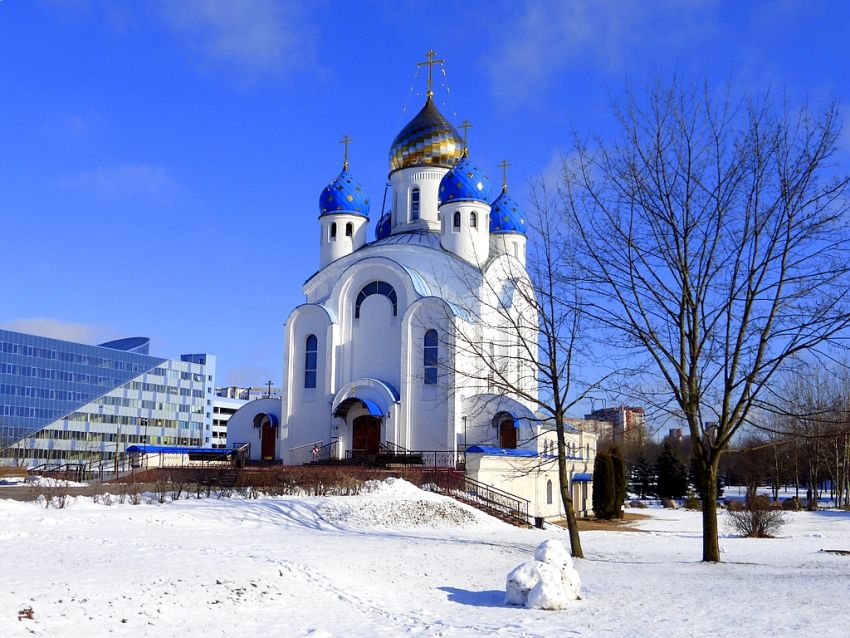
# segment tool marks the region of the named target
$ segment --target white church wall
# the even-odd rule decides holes
[[[392,233],[403,232],[418,229],[438,230],[439,224],[437,217],[439,184],[448,169],[437,167],[415,167],[395,171],[390,176],[393,195],[392,218]],[[411,214],[411,191],[415,188],[419,188],[419,220],[413,220]]]
[[[492,446],[499,446],[499,426],[501,419],[497,420],[496,417],[501,414],[507,414],[517,420],[518,427],[517,434],[517,447],[536,451],[535,444],[538,425],[533,413],[523,404],[508,396],[499,394],[487,393],[464,396],[461,408],[462,418],[466,416],[466,441],[469,446],[477,445]]]
[[[502,456],[469,452],[466,457],[466,473],[470,478],[506,491],[529,501],[530,515],[548,518],[563,518],[565,514],[561,494],[557,459],[552,456],[520,457]],[[592,460],[566,458],[566,469],[573,500],[573,508],[578,516],[590,516],[592,512],[592,481],[572,480],[578,475],[592,473]]]
[[[400,318],[394,314],[390,300],[382,295],[376,294],[366,297],[361,306],[359,318],[353,318],[348,354],[350,367],[349,377],[353,379],[360,378],[373,378],[383,380],[398,388],[400,378]]]
[[[330,316],[321,305],[305,304],[295,309],[290,315],[285,328],[283,412],[285,416],[283,427],[283,460],[287,462],[290,449],[321,440],[329,443],[331,422],[328,406],[333,394],[333,381],[335,364],[334,331]],[[315,377],[315,388],[307,388],[306,346],[309,335],[315,335],[317,349]]]
[[[320,226],[320,269],[336,260],[351,253],[365,244],[367,240],[367,229],[368,219],[360,215],[346,213],[325,214],[319,218]]]
[[[533,286],[524,268],[509,256],[501,255],[493,259],[486,269],[480,294],[482,301],[482,323],[484,327],[484,340],[489,346],[499,370],[503,373],[507,386],[521,389],[524,396],[515,396],[531,410],[536,409],[537,381],[534,365],[528,361],[539,354],[537,341],[538,333],[538,317],[532,301],[535,295]]]
[[[261,431],[254,426],[254,418],[261,413],[273,414],[277,419],[279,424],[283,423],[280,399],[274,398],[254,400],[244,405],[231,415],[228,421],[226,444],[228,449],[246,443],[251,445],[249,455],[250,460],[258,460],[261,456]],[[280,429],[279,425],[276,439],[276,457],[279,458],[281,443],[279,435]]]
[[[488,261],[490,253],[489,238],[489,224],[490,206],[479,202],[469,202],[447,203],[440,207],[440,241],[443,248],[471,264],[480,267]],[[475,227],[471,226],[474,218]]]
[[[403,365],[401,393],[403,420],[401,445],[413,450],[454,450],[456,445],[456,406],[453,346],[454,321],[449,307],[440,299],[432,297],[416,301],[408,310],[403,321],[402,347]],[[425,335],[430,330],[436,330],[437,363],[430,373],[425,372]],[[426,377],[431,380],[430,374],[436,374],[436,383],[426,383]]]
[[[466,465],[466,473],[470,478],[503,490],[529,501],[529,515],[555,519],[564,517],[564,510],[559,492],[558,471],[555,461],[532,457],[528,458],[518,457],[502,457],[483,454],[467,454]]]
[[[526,265],[526,245],[527,241],[526,236],[520,233],[495,233],[491,235],[489,239],[491,256],[502,254],[515,258],[525,269]]]
[[[398,389],[401,381],[401,318],[416,294],[409,276],[402,267],[388,259],[378,257],[365,259],[348,267],[341,276],[340,284],[336,287],[327,303],[335,309],[340,323],[340,350],[337,388],[356,378],[376,378]],[[363,288],[373,282],[382,282],[391,286],[396,296],[396,311],[394,315],[391,302],[384,294],[371,294],[362,301],[360,316],[356,317],[356,304],[358,295]]]

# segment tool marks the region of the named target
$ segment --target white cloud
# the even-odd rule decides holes
[[[312,62],[312,32],[304,18],[301,3],[270,0],[183,0],[179,2],[161,2],[157,5],[159,14],[167,26],[179,36],[186,39],[190,47],[204,59],[231,63],[243,70],[252,73],[273,72],[297,67]]]
[[[540,172],[539,178],[543,185],[550,189],[559,188],[563,182],[564,166],[565,157],[561,151],[556,149],[551,155],[549,160]]]
[[[102,343],[117,338],[115,331],[110,328],[94,324],[76,323],[63,321],[55,319],[38,317],[36,318],[22,318],[0,323],[0,328],[23,333],[83,343],[92,344]]]
[[[127,164],[102,167],[81,171],[60,179],[59,184],[64,188],[91,193],[104,198],[125,197],[165,197],[176,191],[176,185],[164,167],[159,166]]]
[[[707,37],[711,28],[700,7],[714,4],[713,0],[692,0],[688,2],[674,2],[670,0],[654,3],[618,0],[601,0],[591,3],[578,0],[542,0],[526,4],[512,27],[486,56],[493,91],[504,100],[513,101],[531,99],[558,73],[571,66],[584,65],[608,73],[625,71],[635,49],[639,47],[660,47],[671,50],[683,50],[698,37]]]

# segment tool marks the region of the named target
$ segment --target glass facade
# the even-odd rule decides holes
[[[4,330],[0,330],[0,463],[32,466],[47,463],[79,463],[113,459],[129,445],[139,443],[197,446],[209,445],[211,438],[211,401],[214,382],[215,358],[210,355],[184,355],[179,361],[149,356],[147,338],[124,339],[94,346]]]

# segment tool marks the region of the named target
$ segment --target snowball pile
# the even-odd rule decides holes
[[[557,610],[566,608],[570,601],[579,599],[580,583],[578,572],[574,569],[572,559],[564,545],[558,540],[550,539],[540,544],[535,551],[535,560],[521,564],[507,575],[505,604],[518,605],[536,609]]]

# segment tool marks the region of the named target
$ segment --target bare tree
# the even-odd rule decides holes
[[[493,394],[507,395],[533,406],[540,422],[553,425],[556,433],[559,489],[568,527],[572,556],[583,557],[572,494],[567,458],[577,451],[570,448],[566,433],[573,429],[568,416],[570,409],[600,386],[604,377],[589,381],[584,377],[592,366],[592,351],[584,338],[583,307],[580,288],[575,277],[575,235],[558,211],[557,201],[543,183],[536,185],[533,193],[527,255],[525,267],[516,259],[504,258],[481,265],[485,273],[481,285],[471,282],[465,287],[473,292],[473,298],[454,301],[462,306],[471,326],[487,325],[495,329],[497,343],[485,342],[477,330],[456,330],[451,343],[460,360],[476,362],[472,369],[457,370],[473,383]],[[499,269],[493,278],[487,276],[488,269]]]
[[[847,503],[850,496],[847,489],[850,430],[848,404],[849,387],[845,364],[801,366],[801,371],[783,377],[778,385],[777,400],[772,407],[777,419],[777,426],[770,428],[793,448],[796,471],[795,480],[799,486],[799,476],[801,471],[807,487],[807,507],[814,510],[817,506],[821,479],[830,479],[833,497],[837,507]]]
[[[667,400],[660,406],[686,423],[692,437],[703,510],[703,561],[720,561],[717,524],[717,474],[721,455],[757,404],[767,383],[801,353],[820,354],[843,336],[850,321],[848,289],[850,253],[846,223],[848,179],[830,165],[840,130],[836,105],[819,114],[776,112],[767,98],[735,100],[728,89],[720,100],[712,97],[708,88],[691,88],[674,81],[670,87],[655,88],[644,105],[631,96],[623,108],[615,109],[620,131],[616,141],[577,142],[574,157],[565,165],[564,210],[579,230],[589,306],[585,311],[594,317],[616,347],[632,353],[646,364],[645,373],[666,385]]]

